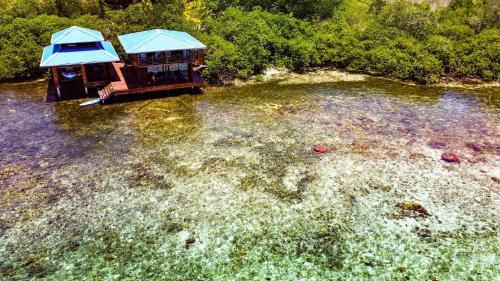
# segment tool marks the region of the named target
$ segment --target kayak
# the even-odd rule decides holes
[[[80,104],[81,107],[93,105],[97,104],[101,102],[101,99],[97,98],[96,99],[92,99],[87,101]]]

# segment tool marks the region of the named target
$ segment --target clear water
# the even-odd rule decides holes
[[[283,85],[268,83],[238,87],[209,88],[199,95],[184,94],[156,99],[119,102],[108,105],[80,108],[79,101],[44,103],[46,82],[0,85],[0,275],[7,279],[52,278],[58,279],[83,278],[250,279],[344,278],[361,277],[409,278],[422,280],[474,276],[488,279],[495,276],[498,268],[498,188],[500,149],[499,133],[500,93],[498,88],[467,90],[409,86],[377,79],[361,82],[344,82],[308,85]],[[431,214],[428,218],[396,206],[403,202],[417,202]],[[460,155],[461,164],[445,163],[439,158],[446,150]],[[329,147],[329,153],[319,154],[311,150],[316,143]]]

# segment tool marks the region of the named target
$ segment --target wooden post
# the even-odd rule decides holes
[[[130,58],[131,65],[134,66],[139,67],[140,65],[139,59],[139,55],[137,54],[133,54],[129,56]]]
[[[81,68],[81,72],[84,86],[85,90],[85,92],[88,96],[87,80],[87,76],[85,64],[84,66],[82,63]]]
[[[57,67],[52,67],[50,68],[53,80],[55,87],[56,87],[57,95],[60,99],[61,95],[60,86],[59,78],[59,75]]]
[[[193,82],[194,78],[193,67],[193,63],[189,63],[188,65],[189,81],[189,82]]]
[[[198,50],[197,53],[196,59],[196,63],[197,65],[201,65],[204,64],[204,54],[203,50]]]
[[[105,65],[107,72],[109,82],[110,81],[112,81],[114,79],[113,74],[114,66],[113,62],[109,63],[106,63]]]
[[[134,67],[135,72],[136,70],[137,78],[137,82],[140,88],[141,86],[142,88],[142,77],[141,68],[139,67]]]

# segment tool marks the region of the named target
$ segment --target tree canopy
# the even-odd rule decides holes
[[[99,30],[120,50],[116,35],[153,28],[163,28],[187,31],[205,42],[208,47],[206,60],[207,68],[204,75],[215,82],[224,82],[237,77],[244,78],[260,73],[269,66],[283,66],[299,72],[315,66],[332,66],[352,71],[412,80],[422,83],[434,83],[442,76],[473,77],[489,80],[499,78],[500,60],[498,53],[500,46],[500,13],[494,0],[453,0],[448,7],[442,7],[433,10],[429,3],[415,4],[402,0],[391,1],[379,0],[329,0],[309,1],[200,0],[187,4],[181,0],[106,1],[94,0],[63,1],[59,0],[0,0],[0,59],[3,63],[0,73],[0,79],[22,79],[43,74],[38,67],[43,46],[48,45],[52,33],[72,25],[78,25]]]

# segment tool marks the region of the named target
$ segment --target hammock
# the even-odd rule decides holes
[[[62,75],[67,79],[71,80],[76,78],[77,77],[77,73],[73,72],[61,72]]]

